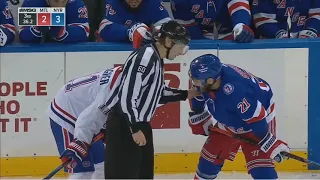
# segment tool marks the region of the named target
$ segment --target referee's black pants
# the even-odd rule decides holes
[[[146,122],[141,122],[141,130],[144,134],[147,142],[145,146],[140,146],[135,143],[132,137],[129,127],[128,123],[124,117],[123,113],[117,108],[115,108],[109,113],[106,128],[106,146],[105,151],[106,155],[105,164],[105,179],[154,179],[154,153],[153,140],[152,129],[150,123]]]

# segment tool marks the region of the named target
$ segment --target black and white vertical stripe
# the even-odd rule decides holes
[[[132,123],[141,122],[145,121],[146,122],[150,121],[154,113],[159,102],[165,87],[164,80],[164,72],[163,61],[160,57],[158,53],[152,45],[148,45],[150,46],[145,46],[132,53],[127,60],[124,65],[120,83],[118,87],[113,90],[112,94],[105,104],[110,108],[110,104],[114,104],[116,98],[118,103],[121,105],[121,108],[128,120]]]
[[[155,49],[151,44],[150,46],[146,46],[133,53],[127,60],[125,64],[121,82],[121,89],[119,93],[119,100],[123,111],[131,123],[147,121],[150,121],[155,111],[157,105],[162,95],[164,87],[164,74],[163,61]]]

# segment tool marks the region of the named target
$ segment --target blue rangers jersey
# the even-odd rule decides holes
[[[6,44],[12,43],[15,37],[15,33],[16,31],[14,23],[12,14],[8,6],[8,4],[6,0],[0,0],[0,12],[1,10],[0,17],[0,27],[5,34],[7,38],[5,45]]]
[[[133,11],[129,9],[128,5],[126,5],[124,0],[123,1],[119,0],[106,0],[106,14],[105,19],[102,20],[99,26],[99,34],[101,38],[105,41],[117,41],[115,42],[124,41],[129,41],[128,34],[127,36],[127,31],[130,27],[136,23],[143,23],[149,26],[153,25],[155,27],[160,26],[165,22],[171,20],[167,11],[164,7],[163,1],[159,0],[142,0],[142,1],[138,10]]]
[[[252,0],[252,11],[255,25],[260,35],[265,38],[275,38],[279,32],[283,31],[287,31],[288,27],[287,23],[288,15],[290,15],[291,19],[291,32],[294,37],[302,30],[307,29],[311,29],[319,34],[320,34],[320,0]]]
[[[239,23],[242,23],[250,27],[251,21],[251,15],[249,1],[247,0],[171,0],[171,7],[172,13],[174,17],[179,23],[183,24],[187,27],[190,32],[192,39],[203,39],[207,33],[213,34],[215,36],[214,39],[231,39],[231,34],[233,27]]]
[[[221,78],[222,82],[220,88],[214,92],[214,98],[207,101],[207,105],[208,109],[212,115],[218,122],[220,128],[228,130],[238,134],[253,132],[256,137],[263,138],[269,130],[270,123],[275,117],[273,94],[271,89],[268,83],[262,79],[236,66],[232,65],[223,64]]]
[[[19,31],[20,40],[23,42],[40,42],[44,35],[47,34],[40,30],[43,28],[48,28],[49,31],[48,33],[49,39],[52,39],[53,41],[66,43],[79,42],[86,42],[89,35],[88,13],[87,9],[82,0],[69,0],[66,6],[66,27],[61,27],[53,26],[49,28],[46,27],[22,26]],[[47,0],[24,0],[22,7],[50,7],[50,6]]]

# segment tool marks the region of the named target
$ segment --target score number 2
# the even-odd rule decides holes
[[[42,16],[43,20],[42,18],[42,23],[46,24],[47,20],[46,22],[47,16],[44,15]]]
[[[50,13],[39,13],[38,16],[38,23],[37,21],[38,26],[50,26],[51,21],[50,17]]]

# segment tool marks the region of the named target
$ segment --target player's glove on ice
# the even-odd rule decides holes
[[[282,141],[277,139],[273,134],[269,133],[267,133],[265,137],[258,143],[261,148],[261,150],[265,153],[272,159],[273,159],[279,163],[283,161],[284,159],[288,159],[288,158],[281,155],[281,152],[286,152],[290,153],[290,150],[286,143]]]
[[[71,163],[68,164],[72,166],[71,168],[75,167],[77,163],[78,164],[81,164],[82,160],[88,155],[88,150],[89,146],[87,143],[77,140],[75,140],[69,144],[66,149],[62,154],[60,158],[63,160],[68,160],[66,159],[72,158],[72,159]]]
[[[316,38],[318,37],[317,32],[316,30],[310,29],[306,29],[301,31],[300,31],[298,35],[298,38]]]
[[[191,129],[192,129],[192,133],[196,135],[201,135],[208,136],[209,134],[209,126],[213,124],[212,117],[210,113],[206,110],[202,111],[204,112],[199,113],[193,112],[189,112],[189,119],[188,123]]]
[[[238,23],[233,29],[233,37],[236,42],[244,43],[248,42],[252,42],[253,41],[255,36],[253,31],[252,31],[250,27],[242,23]]]
[[[152,37],[151,34],[150,29],[146,24],[142,23],[137,23],[130,27],[127,32],[129,39],[132,43],[134,48],[139,48],[139,47],[151,42],[152,41]]]

